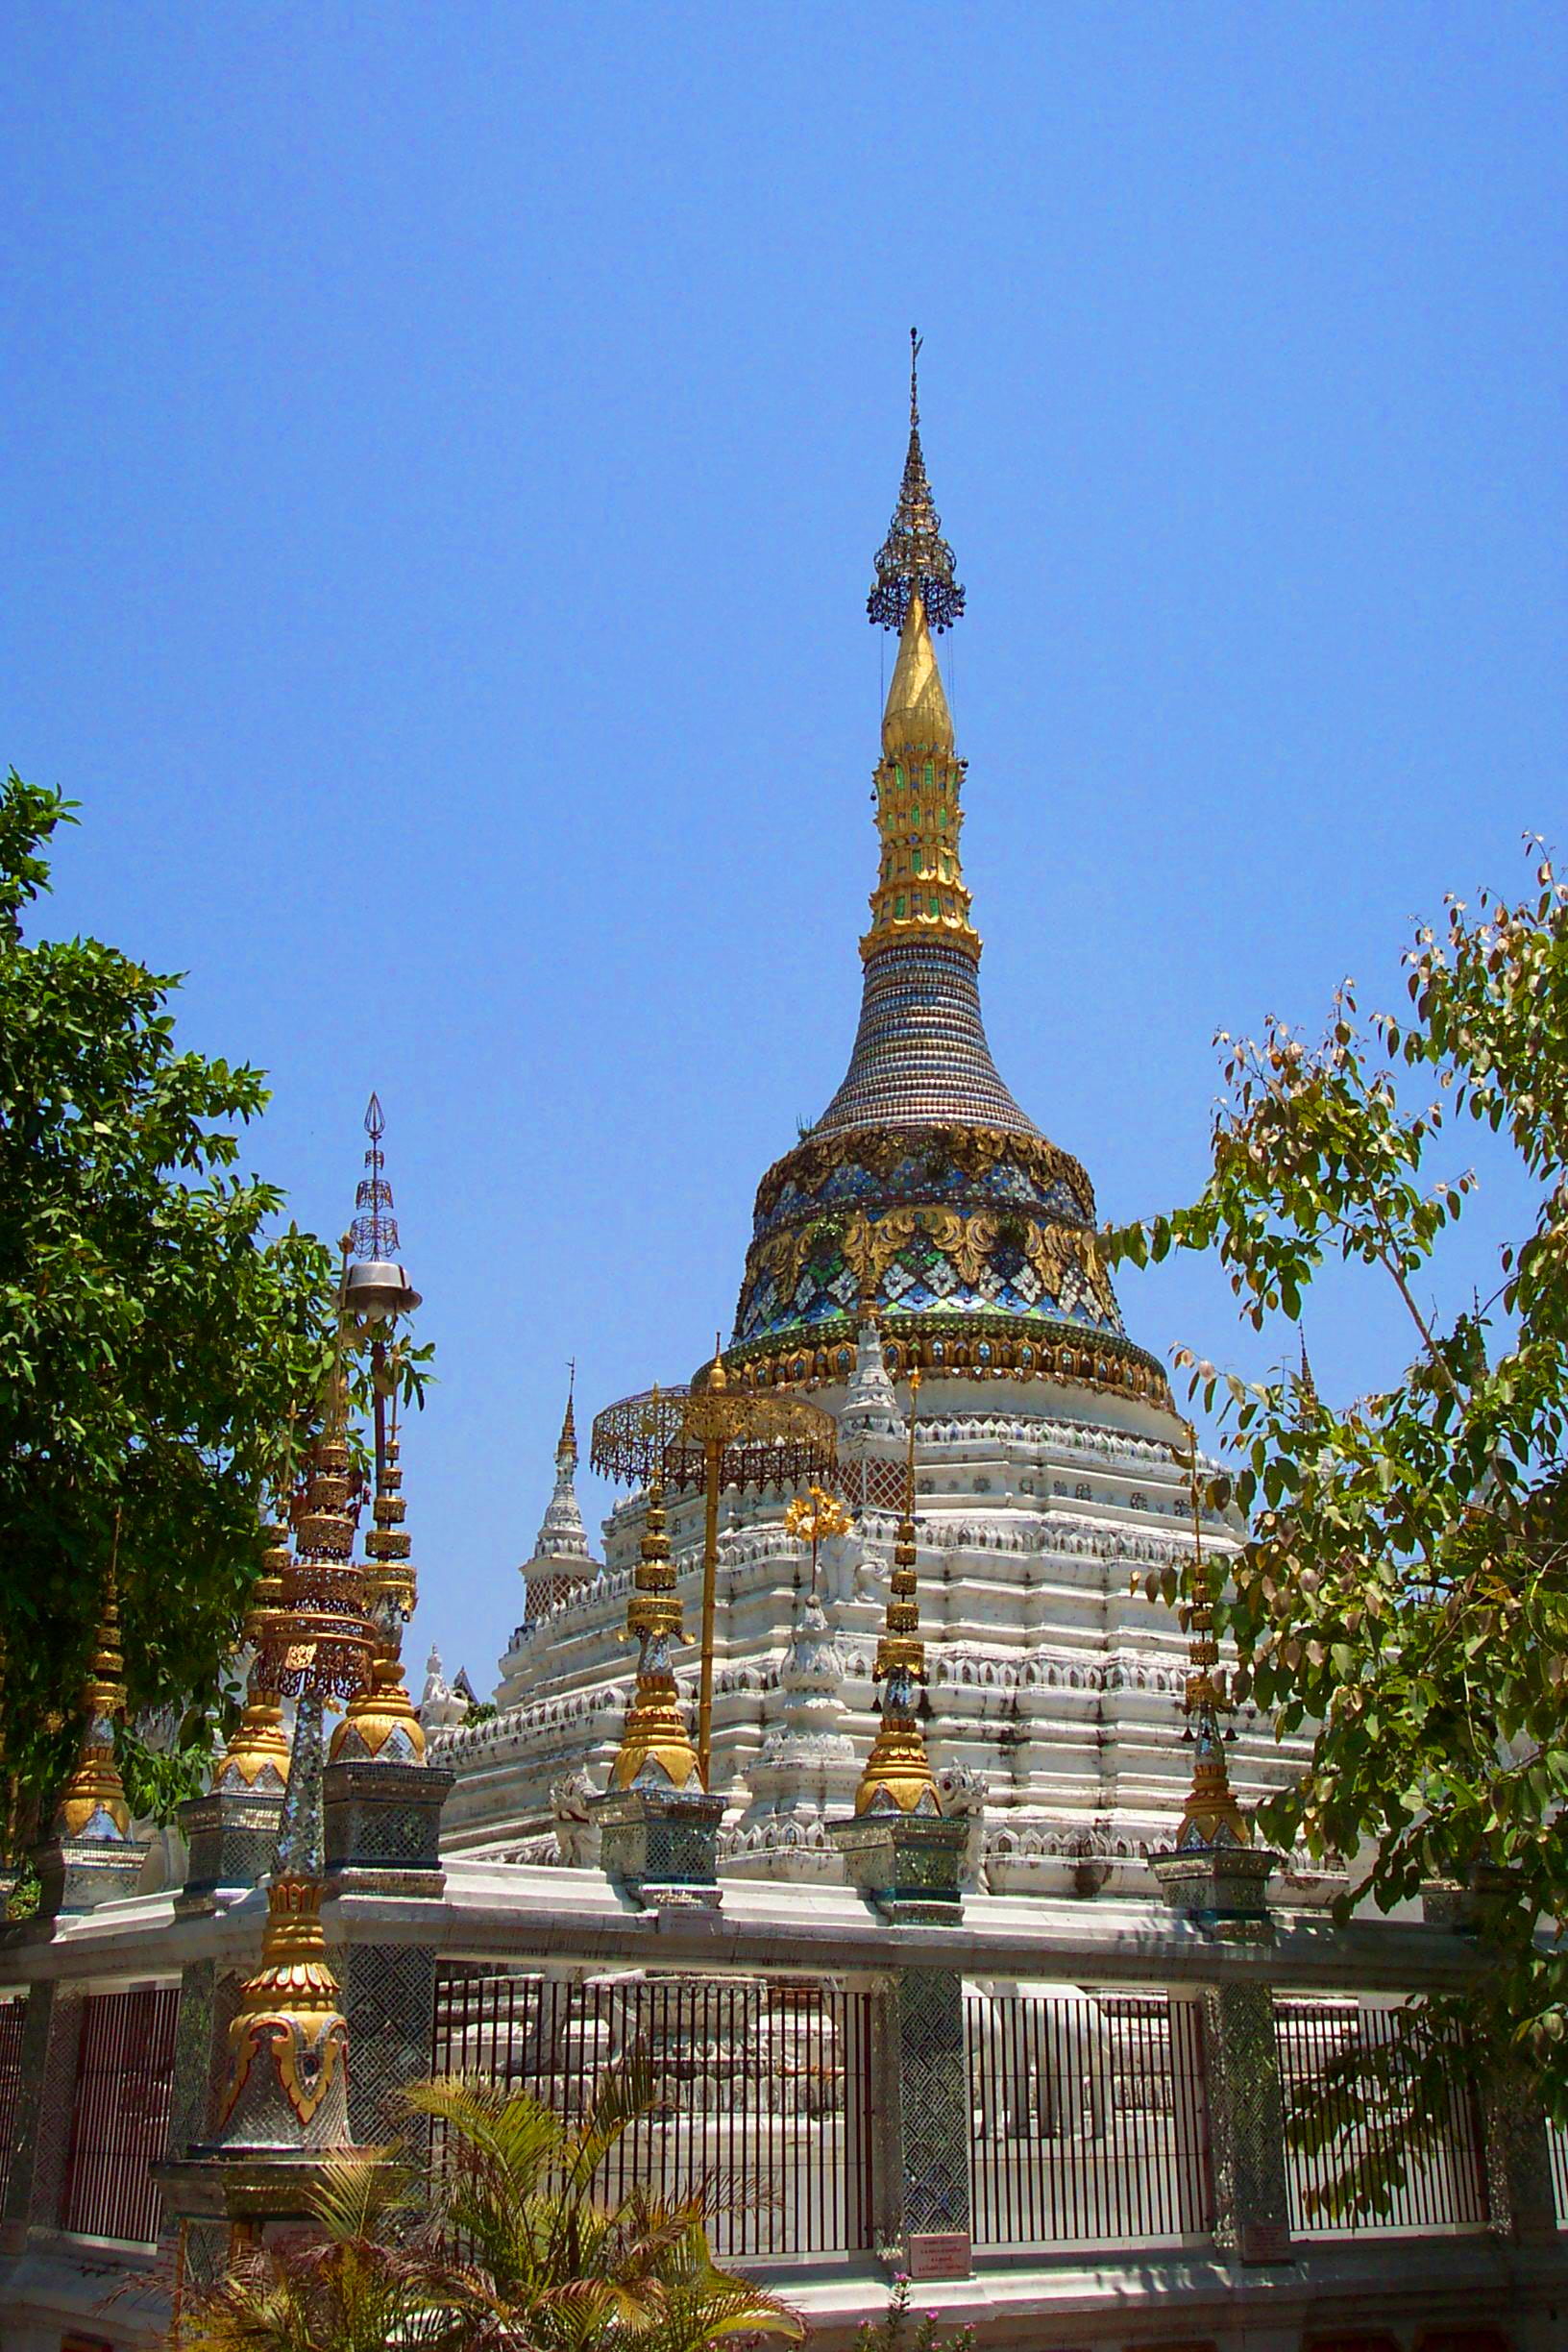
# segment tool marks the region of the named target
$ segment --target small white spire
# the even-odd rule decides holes
[[[858,1328],[855,1368],[848,1382],[845,1402],[838,1416],[838,1452],[843,1459],[887,1458],[904,1446],[907,1431],[883,1357],[882,1342],[874,1316],[867,1313]]]

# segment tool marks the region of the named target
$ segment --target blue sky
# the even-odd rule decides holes
[[[488,1680],[544,1503],[569,1356],[585,1408],[693,1366],[732,1313],[756,1180],[838,1083],[855,1024],[883,648],[862,606],[901,466],[907,327],[922,327],[925,450],[970,607],[948,646],[988,1018],[999,1067],[1049,1134],[1087,1159],[1110,1215],[1171,1205],[1199,1182],[1215,1075],[1210,1035],[1278,1013],[1314,1024],[1342,971],[1387,1000],[1409,919],[1487,879],[1516,886],[1524,830],[1562,834],[1568,18],[1534,6],[601,7],[51,5],[8,11],[0,88],[6,158],[0,755],[84,802],[51,916],[188,976],[182,1017],[191,1042],[268,1066],[277,1095],[252,1158],[323,1231],[347,1221],[372,1085],[387,1106],[390,1174],[441,1377],[405,1454],[422,1610],[410,1639]],[[1127,1322],[1142,1341],[1260,1362],[1212,1268],[1123,1279]],[[1310,1343],[1326,1387],[1369,1386],[1405,1347],[1396,1309],[1367,1285],[1338,1283],[1311,1311]],[[1506,1169],[1487,1165],[1476,1226],[1440,1295],[1463,1294],[1521,1204]]]

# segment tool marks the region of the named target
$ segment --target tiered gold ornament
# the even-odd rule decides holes
[[[643,1785],[678,1790],[703,1786],[697,1753],[686,1725],[671,1656],[672,1646],[686,1639],[668,1533],[662,1482],[649,1488],[639,1560],[627,1611],[627,1634],[640,1644],[636,1685],[608,1785],[615,1791]],[[657,1389],[651,1393],[655,1411],[659,1401]]]
[[[289,1557],[286,1507],[280,1502],[281,1518],[265,1525],[261,1571],[254,1586],[243,1636],[253,1654],[247,1681],[246,1703],[214,1777],[213,1788],[237,1793],[258,1790],[280,1791],[287,1784],[289,1749],[277,1692],[265,1687],[261,1664],[275,1640]]]
[[[919,1633],[916,1526],[916,1417],[919,1381],[919,1371],[911,1375],[906,1507],[897,1528],[885,1626],[873,1666],[873,1682],[882,1684],[882,1719],[856,1793],[855,1816],[889,1812],[926,1816],[941,1815],[941,1800],[919,1721],[919,1693],[927,1679],[924,1647]]]
[[[126,1699],[116,1590],[118,1530],[107,1578],[91,1664],[82,1690],[80,1707],[85,1723],[76,1761],[60,1798],[53,1825],[56,1838],[120,1844],[130,1843],[131,1814],[114,1756],[114,1726],[124,1713]]]
[[[1229,1781],[1225,1752],[1226,1735],[1222,1719],[1229,1705],[1218,1672],[1219,1651],[1214,1636],[1212,1594],[1203,1549],[1199,1455],[1196,1429],[1188,1422],[1188,1479],[1194,1551],[1193,1599],[1188,1612],[1190,1671],[1186,1683],[1184,1708],[1194,1748],[1193,1776],[1176,1839],[1177,1851],[1250,1845],[1252,1826],[1241,1811]]]
[[[410,1538],[403,1524],[406,1506],[402,1490],[401,1452],[395,1421],[379,1468],[372,1527],[365,1538],[366,1564],[363,1586],[367,1613],[376,1634],[370,1686],[354,1699],[331,1739],[332,1761],[378,1760],[418,1765],[426,1762],[426,1736],[406,1688],[401,1649],[402,1629],[416,1605],[416,1579],[410,1559]]]

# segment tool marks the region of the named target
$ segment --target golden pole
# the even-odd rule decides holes
[[[721,1470],[723,1449],[720,1439],[710,1438],[705,1447],[705,1511],[698,1741],[698,1773],[704,1792],[709,1791],[717,1598],[718,1525]]]

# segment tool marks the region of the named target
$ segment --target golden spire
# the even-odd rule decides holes
[[[126,1701],[116,1592],[118,1517],[105,1587],[92,1661],[83,1686],[80,1706],[85,1720],[77,1759],[59,1800],[54,1825],[55,1836],[66,1839],[86,1839],[122,1845],[130,1842],[131,1814],[114,1756],[114,1725],[123,1716]]]
[[[277,1520],[264,1524],[261,1570],[255,1583],[245,1623],[244,1640],[254,1654],[247,1680],[246,1703],[214,1776],[213,1788],[243,1794],[259,1786],[281,1789],[286,1785],[290,1751],[282,1727],[282,1708],[275,1693],[265,1688],[261,1667],[282,1604],[284,1577],[289,1561],[286,1494],[281,1491],[276,1501]]]
[[[417,1587],[410,1556],[410,1536],[404,1527],[404,1504],[395,1405],[391,1432],[386,1439],[373,1505],[373,1527],[365,1535],[364,1595],[366,1613],[376,1633],[370,1683],[353,1699],[331,1742],[331,1761],[374,1761],[420,1765],[426,1761],[427,1737],[405,1686],[401,1650],[402,1629],[414,1610]]]
[[[916,1420],[919,1376],[918,1368],[911,1373],[905,1512],[898,1525],[884,1633],[879,1637],[872,1680],[883,1684],[882,1720],[856,1793],[855,1815],[893,1811],[908,1814],[941,1815],[941,1800],[919,1721],[919,1691],[927,1681],[924,1646],[919,1635],[916,1522]]]
[[[1219,1717],[1226,1702],[1217,1673],[1219,1653],[1213,1629],[1213,1608],[1203,1547],[1198,1441],[1195,1427],[1188,1422],[1188,1479],[1194,1552],[1193,1600],[1189,1612],[1191,1672],[1187,1679],[1184,1705],[1195,1749],[1192,1782],[1176,1839],[1177,1850],[1250,1844],[1252,1830],[1231,1789],[1225,1756],[1225,1732]]]
[[[953,726],[922,600],[918,591],[913,597],[900,643],[882,720],[883,750],[892,758],[903,752],[935,752],[950,760],[954,747]]]
[[[569,1363],[569,1393],[556,1452],[557,1465],[561,1464],[564,1457],[569,1457],[571,1469],[576,1470],[578,1457],[575,1419],[575,1359]]]
[[[662,1479],[656,1479],[649,1488],[639,1561],[627,1611],[626,1634],[639,1640],[640,1652],[635,1689],[609,1780],[611,1791],[641,1784],[678,1790],[702,1785],[698,1756],[685,1723],[670,1654],[672,1643],[684,1639],[681,1608],[667,1531]],[[658,1390],[651,1398],[653,1413],[658,1411]]]
[[[964,884],[959,845],[965,763],[956,757],[953,723],[932,639],[963,611],[964,592],[953,579],[952,551],[942,538],[924,470],[913,361],[919,343],[912,331],[911,440],[899,502],[888,539],[876,559],[877,582],[868,605],[872,620],[899,630],[900,643],[881,722],[882,758],[874,774],[880,856],[877,883],[870,896],[871,925],[860,943],[865,958],[901,940],[942,941],[978,959],[981,943],[969,919],[970,895]]]

